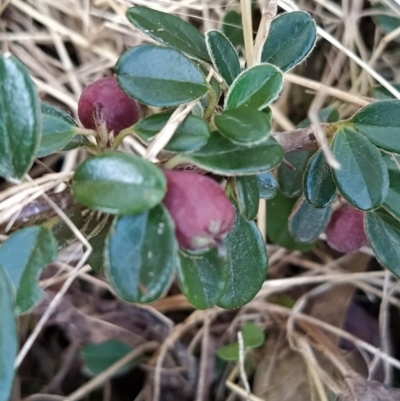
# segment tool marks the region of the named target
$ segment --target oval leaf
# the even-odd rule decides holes
[[[305,197],[310,204],[317,208],[324,208],[331,204],[335,198],[337,191],[335,183],[333,179],[331,168],[327,163],[322,150],[320,150],[312,156],[307,165],[304,175],[303,188]]]
[[[382,155],[388,169],[389,177],[389,189],[388,194],[385,199],[383,204],[384,208],[388,210],[393,216],[400,220],[400,158],[399,156],[384,154],[386,155]]]
[[[166,192],[166,181],[162,172],[152,163],[134,155],[117,152],[111,152],[90,158],[80,165],[75,172],[72,185],[73,194],[77,201],[93,209],[113,214],[133,214],[145,211],[160,203]]]
[[[234,10],[229,10],[224,16],[222,22],[222,31],[236,48],[244,46],[244,37],[243,32],[241,15]]]
[[[174,224],[162,205],[159,205],[147,212],[139,214],[116,217],[106,242],[105,257],[106,272],[111,285],[119,297],[125,301],[136,303],[146,303],[153,302],[164,294],[170,286],[177,260],[178,251],[174,231]]]
[[[367,139],[357,132],[347,128],[343,128],[337,132],[333,141],[332,150],[334,155],[341,165],[341,169],[333,169],[332,173],[338,189],[342,196],[350,203],[358,209],[366,211],[379,207],[383,202],[388,192],[389,185],[388,172],[386,167],[379,152]]]
[[[207,85],[204,76],[194,63],[184,55],[175,49],[146,44],[134,47],[124,53],[119,59],[116,66],[116,74],[120,85],[125,92],[130,96],[147,105],[158,107],[171,107],[186,103],[201,97],[207,92]]]
[[[159,11],[143,6],[136,6],[128,9],[126,15],[129,21],[137,28],[148,36],[162,44],[174,47],[181,51],[206,61],[210,61],[207,50],[204,36],[193,26],[179,18],[170,14]]]
[[[190,114],[179,126],[175,132],[172,138],[164,149],[174,152],[187,152],[199,149],[207,143],[210,133],[207,123],[203,119]],[[143,119],[134,125],[134,130],[143,140],[148,141],[152,140],[166,124],[171,116],[173,112],[163,112],[161,113],[155,114]]]
[[[219,31],[215,30],[211,30],[206,33],[206,43],[209,55],[217,71],[229,86],[232,84],[235,79],[241,72],[241,68],[239,58],[233,45],[225,35]]]
[[[255,176],[245,176],[241,177],[235,177],[235,187],[236,197],[240,213],[248,220],[254,220],[257,216],[259,201],[259,196],[258,181]]]
[[[0,169],[0,175],[8,180],[15,181],[23,177],[28,171],[33,163],[40,140],[41,135],[40,104],[34,85],[25,66],[15,57],[8,54],[2,54],[0,58]]]
[[[229,274],[226,286],[224,292],[217,305],[223,308],[228,309],[241,307],[251,301],[256,295],[260,289],[266,277],[268,266],[268,258],[263,237],[254,222],[247,221],[236,211],[236,216],[233,230],[228,235],[224,242],[226,244],[229,266]]]
[[[234,143],[246,146],[246,145],[251,146],[259,144],[267,139],[271,130],[270,118],[264,113],[252,108],[242,106],[238,108],[226,110],[219,114],[214,116],[214,122],[216,127],[222,135]]]
[[[269,199],[275,196],[276,195],[277,187],[277,182],[274,175],[273,174],[268,172],[269,173],[262,173],[257,175],[258,186],[259,192],[259,197],[263,199]]]
[[[241,73],[232,84],[226,96],[225,103],[225,109],[232,109],[242,106],[246,106],[260,110],[264,108],[277,98],[282,89],[283,81],[283,76],[281,71],[271,64],[264,63],[249,68]]]
[[[178,275],[181,290],[191,304],[197,309],[205,309],[213,307],[221,296],[225,288],[228,275],[229,264],[226,258],[218,254],[218,249],[215,248],[203,254],[191,254],[180,252],[180,263],[178,263]]]
[[[44,293],[38,286],[38,281],[41,271],[50,263],[56,260],[57,256],[57,244],[53,235],[49,229],[37,226],[27,228],[21,229],[10,236],[6,242],[0,248],[0,264],[8,274],[15,288],[16,294],[16,313],[20,314],[28,311],[40,302]]]
[[[237,145],[225,138],[217,132],[212,132],[208,143],[201,149],[185,156],[189,161],[205,170],[228,176],[239,175],[252,175],[268,171],[279,165],[283,158],[283,151],[281,146],[271,137],[266,141],[254,147]]]
[[[261,60],[278,66],[283,71],[287,71],[304,60],[312,50],[315,44],[317,35],[315,22],[307,13],[299,11],[282,13],[272,20],[267,39],[263,47]]]
[[[371,95],[377,100],[385,100],[396,99],[393,94],[386,89],[383,85],[377,85],[371,88],[370,89]],[[398,91],[400,91],[400,84],[398,83],[390,82],[391,85]]]

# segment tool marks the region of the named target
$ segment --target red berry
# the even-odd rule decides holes
[[[139,107],[138,103],[127,95],[120,87],[115,77],[109,76],[98,80],[86,86],[81,95],[78,104],[78,116],[83,126],[88,129],[96,129],[99,124],[104,120],[108,132],[113,131],[115,136],[122,130],[136,123],[139,118]]]
[[[330,247],[340,252],[347,253],[352,252],[359,249],[367,243],[367,239],[365,235],[363,222],[364,218],[364,213],[348,204],[345,204],[335,211],[332,215],[329,223],[325,231],[327,237],[327,241]]]
[[[189,171],[164,170],[167,181],[167,192],[164,203],[175,223],[176,234],[179,245],[182,249],[193,250],[203,250],[218,245],[232,228],[235,216],[234,208],[223,190],[218,183],[209,177]]]

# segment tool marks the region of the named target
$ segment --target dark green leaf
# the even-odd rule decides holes
[[[374,145],[384,150],[400,154],[400,100],[384,100],[375,102],[363,108],[352,117],[350,121],[355,129],[361,134],[368,138]]]
[[[170,14],[159,11],[143,6],[136,6],[128,9],[126,14],[128,19],[133,25],[144,33],[160,43],[174,47],[181,51],[203,60],[210,61],[207,50],[204,37],[196,28],[179,18]]]
[[[310,243],[318,239],[319,235],[323,233],[329,221],[331,214],[331,207],[321,208],[316,208],[312,205],[302,198],[296,204],[289,218],[289,233],[298,241],[304,243]]]
[[[305,151],[300,151],[286,154],[285,159],[296,169],[294,170],[288,166],[281,164],[278,169],[277,179],[281,190],[285,195],[291,197],[295,197],[299,196],[302,192],[303,188],[303,179],[306,168],[308,162],[315,152],[307,150]]]
[[[122,214],[139,213],[147,210],[160,203],[166,192],[166,181],[162,172],[152,163],[134,155],[117,152],[111,152],[90,158],[78,167],[74,175],[72,187],[73,194],[77,201],[93,209],[113,214]]]
[[[79,134],[74,136],[68,144],[61,150],[66,151],[84,147],[91,148],[95,149],[95,145],[94,145],[83,135]]]
[[[262,173],[257,175],[259,194],[260,198],[267,199],[269,199],[275,196],[277,189],[277,183],[275,178],[273,174],[268,172],[266,173]]]
[[[389,182],[390,184],[388,194],[384,201],[383,206],[395,217],[400,220],[400,157],[398,156],[386,154],[382,155],[388,169],[389,177]]]
[[[241,17],[241,15],[237,12],[233,10],[229,10],[224,16],[222,22],[222,31],[228,38],[236,48],[240,46],[244,46],[244,38]]]
[[[42,291],[38,286],[38,280],[41,272],[45,266],[57,259],[57,244],[51,231],[46,228],[37,226],[21,229],[10,236],[6,242],[0,248],[0,264],[8,274],[15,288],[16,294],[16,313],[22,313],[26,312],[32,308],[41,300],[43,295]]]
[[[40,140],[41,134],[40,103],[33,83],[25,66],[15,57],[7,53],[0,56],[0,175],[8,180],[15,181],[21,179],[28,171],[33,163]]]
[[[211,30],[206,33],[206,43],[209,54],[214,66],[223,79],[224,79],[229,87],[235,79],[241,73],[241,68],[239,58],[233,45],[225,35],[219,31],[215,30]]]
[[[381,85],[377,85],[371,88],[370,89],[371,95],[377,100],[385,100],[396,99],[393,94],[386,89],[386,88]],[[400,84],[391,82],[391,85],[398,91],[400,91]]]
[[[244,176],[240,177],[235,177],[235,187],[236,197],[238,204],[239,209],[241,214],[248,220],[254,220],[257,216],[259,201],[259,196],[258,181],[256,176]]]
[[[400,278],[400,249],[399,245],[400,241],[400,222],[383,210],[379,209],[373,212],[366,213],[365,221],[364,223],[367,237],[375,255],[382,265],[389,269],[396,277]]]
[[[125,92],[130,96],[147,105],[158,107],[171,107],[186,103],[201,97],[207,92],[207,87],[205,79],[202,73],[192,61],[180,52],[174,49],[145,44],[130,49],[123,54],[119,59],[116,66],[116,74],[120,85]]]
[[[226,245],[229,264],[229,274],[227,283],[224,292],[217,305],[226,309],[238,308],[250,302],[256,295],[260,289],[266,277],[268,266],[268,258],[264,241],[262,236],[255,223],[247,221],[240,215],[236,208],[236,216],[233,230],[228,235],[224,242]]]
[[[225,288],[229,266],[227,259],[222,255],[220,255],[218,249],[214,248],[202,254],[192,254],[180,252],[180,263],[178,263],[178,274],[180,286],[182,292],[193,306],[197,309],[206,309],[214,306],[221,296]]]
[[[235,79],[228,92],[225,99],[225,109],[232,109],[242,106],[246,106],[260,110],[264,108],[277,98],[282,89],[283,81],[283,76],[281,71],[271,64],[266,63],[262,64],[259,64],[244,71]]]
[[[332,149],[334,155],[341,165],[341,169],[333,169],[332,173],[338,189],[342,196],[350,203],[358,209],[366,211],[379,207],[383,202],[388,192],[389,185],[388,172],[384,162],[378,150],[363,136],[357,132],[346,128],[341,128],[336,134],[333,142]]]
[[[14,361],[16,357],[18,348],[18,336],[17,325],[15,315],[15,293],[10,278],[4,269],[0,264],[0,304],[1,316],[0,339],[0,401],[9,401],[14,378]]]
[[[254,147],[242,146],[233,143],[221,135],[217,132],[212,132],[208,143],[201,149],[185,156],[189,160],[194,164],[209,171],[228,176],[237,175],[252,175],[263,172],[269,171],[279,165],[283,158],[283,151],[281,146],[271,137],[266,141]]]
[[[388,34],[400,27],[400,18],[390,9],[379,3],[374,5],[373,9],[378,11],[382,11],[382,13],[375,14],[375,13],[372,14],[372,18],[378,27],[384,34]],[[400,34],[393,40],[400,41]]]
[[[321,123],[330,123],[337,122],[340,118],[338,109],[334,107],[325,107],[327,108],[320,109],[318,113],[318,116]],[[298,124],[297,123],[297,128],[303,128],[307,127],[312,124],[311,123],[309,119],[310,118],[306,118]]]
[[[202,119],[193,115],[189,115],[180,125],[175,132],[172,138],[165,148],[167,150],[174,152],[187,152],[199,149],[207,143],[210,133],[207,123]],[[173,112],[163,112],[161,113],[155,114],[143,119],[133,126],[135,131],[143,140],[149,141],[153,139],[156,134],[164,127],[171,116]]]
[[[139,214],[123,216],[116,218],[106,240],[105,259],[106,270],[110,283],[115,291],[124,301],[136,303],[148,303],[154,301],[163,295],[169,288],[177,262],[178,251],[174,231],[174,226],[170,217],[161,204],[147,212]]]
[[[251,146],[256,145],[266,140],[270,133],[271,127],[270,120],[266,114],[258,110],[242,106],[237,108],[226,110],[219,114],[214,116],[214,124],[222,135],[234,143],[245,146]]]
[[[309,55],[315,44],[317,35],[315,22],[307,13],[299,11],[294,11],[281,14],[272,21],[267,39],[263,47],[261,60],[275,65],[285,71],[292,68],[301,62]]]
[[[335,198],[337,192],[336,185],[333,179],[331,168],[327,163],[322,150],[320,150],[311,157],[305,171],[303,184],[304,194],[308,202],[317,208],[324,208],[331,204]]]
[[[267,233],[269,238],[272,242],[285,248],[294,250],[307,251],[313,248],[315,244],[308,244],[299,242],[290,234],[288,226],[289,218],[297,200],[296,198],[290,198],[285,196],[278,190],[275,197],[267,201]]]

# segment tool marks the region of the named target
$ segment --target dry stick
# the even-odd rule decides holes
[[[201,332],[202,334],[201,352],[200,361],[199,376],[198,380],[197,387],[196,401],[204,401],[205,381],[207,373],[208,348],[209,344],[209,339],[211,318],[211,314],[207,313],[204,319],[203,327]]]
[[[240,375],[247,394],[246,401],[248,401],[251,393],[250,385],[248,381],[245,369],[245,348],[244,344],[243,335],[241,331],[239,330],[237,334],[238,341],[239,357],[239,361]]]
[[[240,0],[241,11],[242,19],[243,31],[245,47],[246,58],[247,68],[251,67],[254,63],[254,59],[253,36],[252,19],[251,4],[251,0]]]

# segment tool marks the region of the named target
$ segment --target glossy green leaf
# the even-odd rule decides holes
[[[234,143],[245,146],[251,146],[256,145],[266,140],[270,134],[271,128],[270,120],[266,114],[262,112],[252,108],[242,106],[237,108],[226,110],[214,116],[214,123],[216,127],[222,135]]]
[[[116,66],[116,73],[118,81],[123,90],[130,96],[147,105],[158,107],[171,107],[186,103],[201,97],[207,92],[207,85],[204,76],[195,64],[183,54],[175,49],[156,46],[148,44],[138,46],[134,47],[125,52],[119,59]]]
[[[16,181],[22,178],[28,171],[33,163],[40,140],[41,134],[40,103],[33,83],[25,66],[15,57],[7,53],[0,55],[0,169],[0,175],[6,179],[12,181]]]
[[[371,16],[375,23],[378,27],[384,34],[388,34],[400,27],[400,19],[395,12],[394,12],[389,8],[384,6],[383,4],[377,3],[373,7],[376,11]],[[393,39],[399,42],[400,40],[400,35]],[[379,13],[380,10],[383,13]]]
[[[66,151],[77,149],[80,148],[90,148],[94,150],[95,150],[96,146],[87,139],[87,137],[81,134],[78,134],[74,136],[73,137],[69,143],[61,150]]]
[[[400,157],[393,155],[383,154],[383,159],[388,169],[389,177],[389,189],[388,194],[385,199],[383,205],[385,209],[395,217],[400,220]]]
[[[400,100],[385,100],[375,102],[363,108],[352,117],[350,121],[352,125],[358,132],[366,137],[376,146],[384,150],[400,154]]]
[[[304,243],[310,243],[318,239],[319,235],[323,233],[329,221],[331,214],[331,207],[320,208],[316,208],[311,204],[307,202],[304,198],[301,198],[295,206],[289,218],[289,233],[298,241]]]
[[[65,148],[74,136],[77,129],[77,125],[73,118],[67,113],[61,109],[45,102],[41,102],[42,120],[42,134],[39,148],[37,151],[37,157],[43,157],[62,150]]]
[[[57,259],[57,244],[53,235],[50,230],[39,226],[33,226],[27,228],[21,229],[11,235],[8,239],[0,248],[0,264],[8,274],[15,288],[16,294],[16,313],[22,313],[26,312],[35,306],[42,298],[43,294],[42,290],[38,287],[38,282],[39,276],[44,267]]]
[[[119,297],[125,301],[136,303],[146,303],[153,302],[164,294],[169,288],[177,262],[178,251],[173,222],[163,206],[159,205],[144,213],[133,215],[127,215],[116,218],[106,240],[105,259],[106,272],[111,285]]]
[[[262,173],[257,175],[258,186],[259,192],[259,197],[265,199],[269,199],[275,196],[277,189],[277,182],[274,175],[272,173],[266,172],[268,173]]]
[[[205,309],[213,307],[221,296],[225,288],[229,270],[229,265],[226,256],[220,255],[218,249],[214,248],[205,253],[199,254],[192,254],[180,252],[180,263],[178,263],[178,277],[181,290],[191,304],[197,309]]]
[[[371,95],[377,100],[385,100],[396,99],[393,94],[386,89],[386,88],[381,85],[377,85],[371,88],[370,89]],[[398,91],[400,91],[400,84],[391,82],[391,85]]]
[[[72,185],[73,194],[77,201],[93,209],[113,214],[131,214],[146,211],[161,202],[166,192],[166,181],[162,172],[152,163],[134,155],[117,152],[111,152],[90,158],[80,165],[75,172]]]
[[[382,265],[389,269],[396,277],[400,278],[400,249],[399,245],[400,241],[400,222],[383,210],[379,209],[373,212],[367,213],[366,212],[364,225],[367,237],[375,255]]]
[[[8,275],[2,266],[0,264],[0,303],[1,317],[0,338],[0,401],[9,401],[14,379],[14,362],[17,355],[18,345],[18,337],[17,324],[15,314],[15,292],[11,281]]]
[[[244,176],[240,177],[235,177],[235,189],[238,206],[240,213],[248,220],[254,220],[257,216],[259,201],[259,197],[258,181],[256,176]]]
[[[81,349],[80,355],[84,363],[83,370],[85,374],[91,377],[97,376],[103,372],[124,357],[129,354],[132,350],[130,346],[118,340],[112,339],[101,343],[88,343]],[[134,360],[129,363],[117,371],[118,372],[112,376],[114,377],[128,372],[134,365],[138,363],[138,360]]]
[[[229,264],[229,274],[226,286],[222,296],[217,303],[218,306],[227,309],[238,308],[250,302],[256,295],[260,289],[266,277],[268,266],[268,257],[263,237],[254,222],[250,222],[240,215],[236,208],[236,215],[233,230],[229,233],[224,242],[226,246]]]
[[[261,61],[276,65],[283,71],[289,70],[304,60],[312,50],[315,44],[317,35],[315,22],[307,13],[299,11],[282,13],[272,20],[268,36],[266,41],[263,47]]]
[[[217,30],[211,30],[206,33],[206,45],[211,59],[216,70],[226,82],[229,87],[235,79],[241,73],[241,68],[239,58],[233,45],[223,33]]]
[[[222,22],[222,31],[232,43],[236,48],[244,46],[244,38],[242,24],[241,15],[234,10],[229,10],[224,16]]]
[[[336,185],[333,179],[331,168],[327,163],[324,154],[322,150],[318,150],[310,159],[305,170],[303,184],[304,195],[308,202],[317,208],[324,208],[331,204],[335,198],[337,193]]]
[[[137,28],[148,36],[162,44],[174,47],[181,51],[203,60],[210,61],[207,50],[204,37],[194,26],[173,15],[159,11],[143,6],[136,6],[128,9],[126,15],[129,21]]]
[[[379,207],[383,202],[388,192],[389,185],[388,172],[384,162],[378,150],[363,136],[357,132],[344,127],[338,131],[333,141],[332,150],[334,155],[341,165],[341,169],[332,169],[333,176],[338,189],[341,195],[350,203],[358,209],[366,211]]]
[[[167,150],[174,152],[187,152],[199,149],[207,143],[210,133],[207,123],[203,119],[190,114],[179,126],[175,132],[172,138],[165,148]],[[149,141],[153,139],[166,124],[171,116],[173,112],[161,112],[163,113],[154,114],[139,121],[134,127],[135,132],[145,141]]]
[[[291,197],[295,197],[299,196],[302,192],[303,188],[303,179],[304,175],[308,162],[315,152],[316,151],[310,150],[312,151],[306,150],[286,154],[285,159],[296,169],[294,170],[288,166],[283,164],[279,165],[277,177],[280,189],[287,196]]]
[[[339,112],[337,108],[333,107],[325,107],[327,108],[320,109],[318,112],[318,117],[320,122],[324,123],[328,123],[337,122],[340,118]],[[311,125],[311,121],[307,118],[303,120],[295,127],[299,128],[303,128],[307,127]]]
[[[282,89],[283,81],[283,76],[281,71],[271,64],[263,63],[247,69],[238,76],[232,84],[225,98],[225,109],[233,109],[242,106],[247,106],[252,108],[261,110],[267,106],[278,97]]]
[[[289,218],[297,200],[296,198],[291,198],[287,197],[278,190],[275,197],[267,201],[267,234],[271,242],[272,242],[285,248],[293,250],[307,251],[313,248],[314,244],[301,243],[294,238],[289,231],[288,222],[289,224]]]
[[[208,143],[201,149],[185,156],[189,161],[205,170],[228,176],[237,175],[252,175],[268,171],[279,165],[283,158],[283,151],[281,146],[271,137],[266,141],[254,147],[243,146],[235,144],[225,138],[217,132],[212,132]]]

